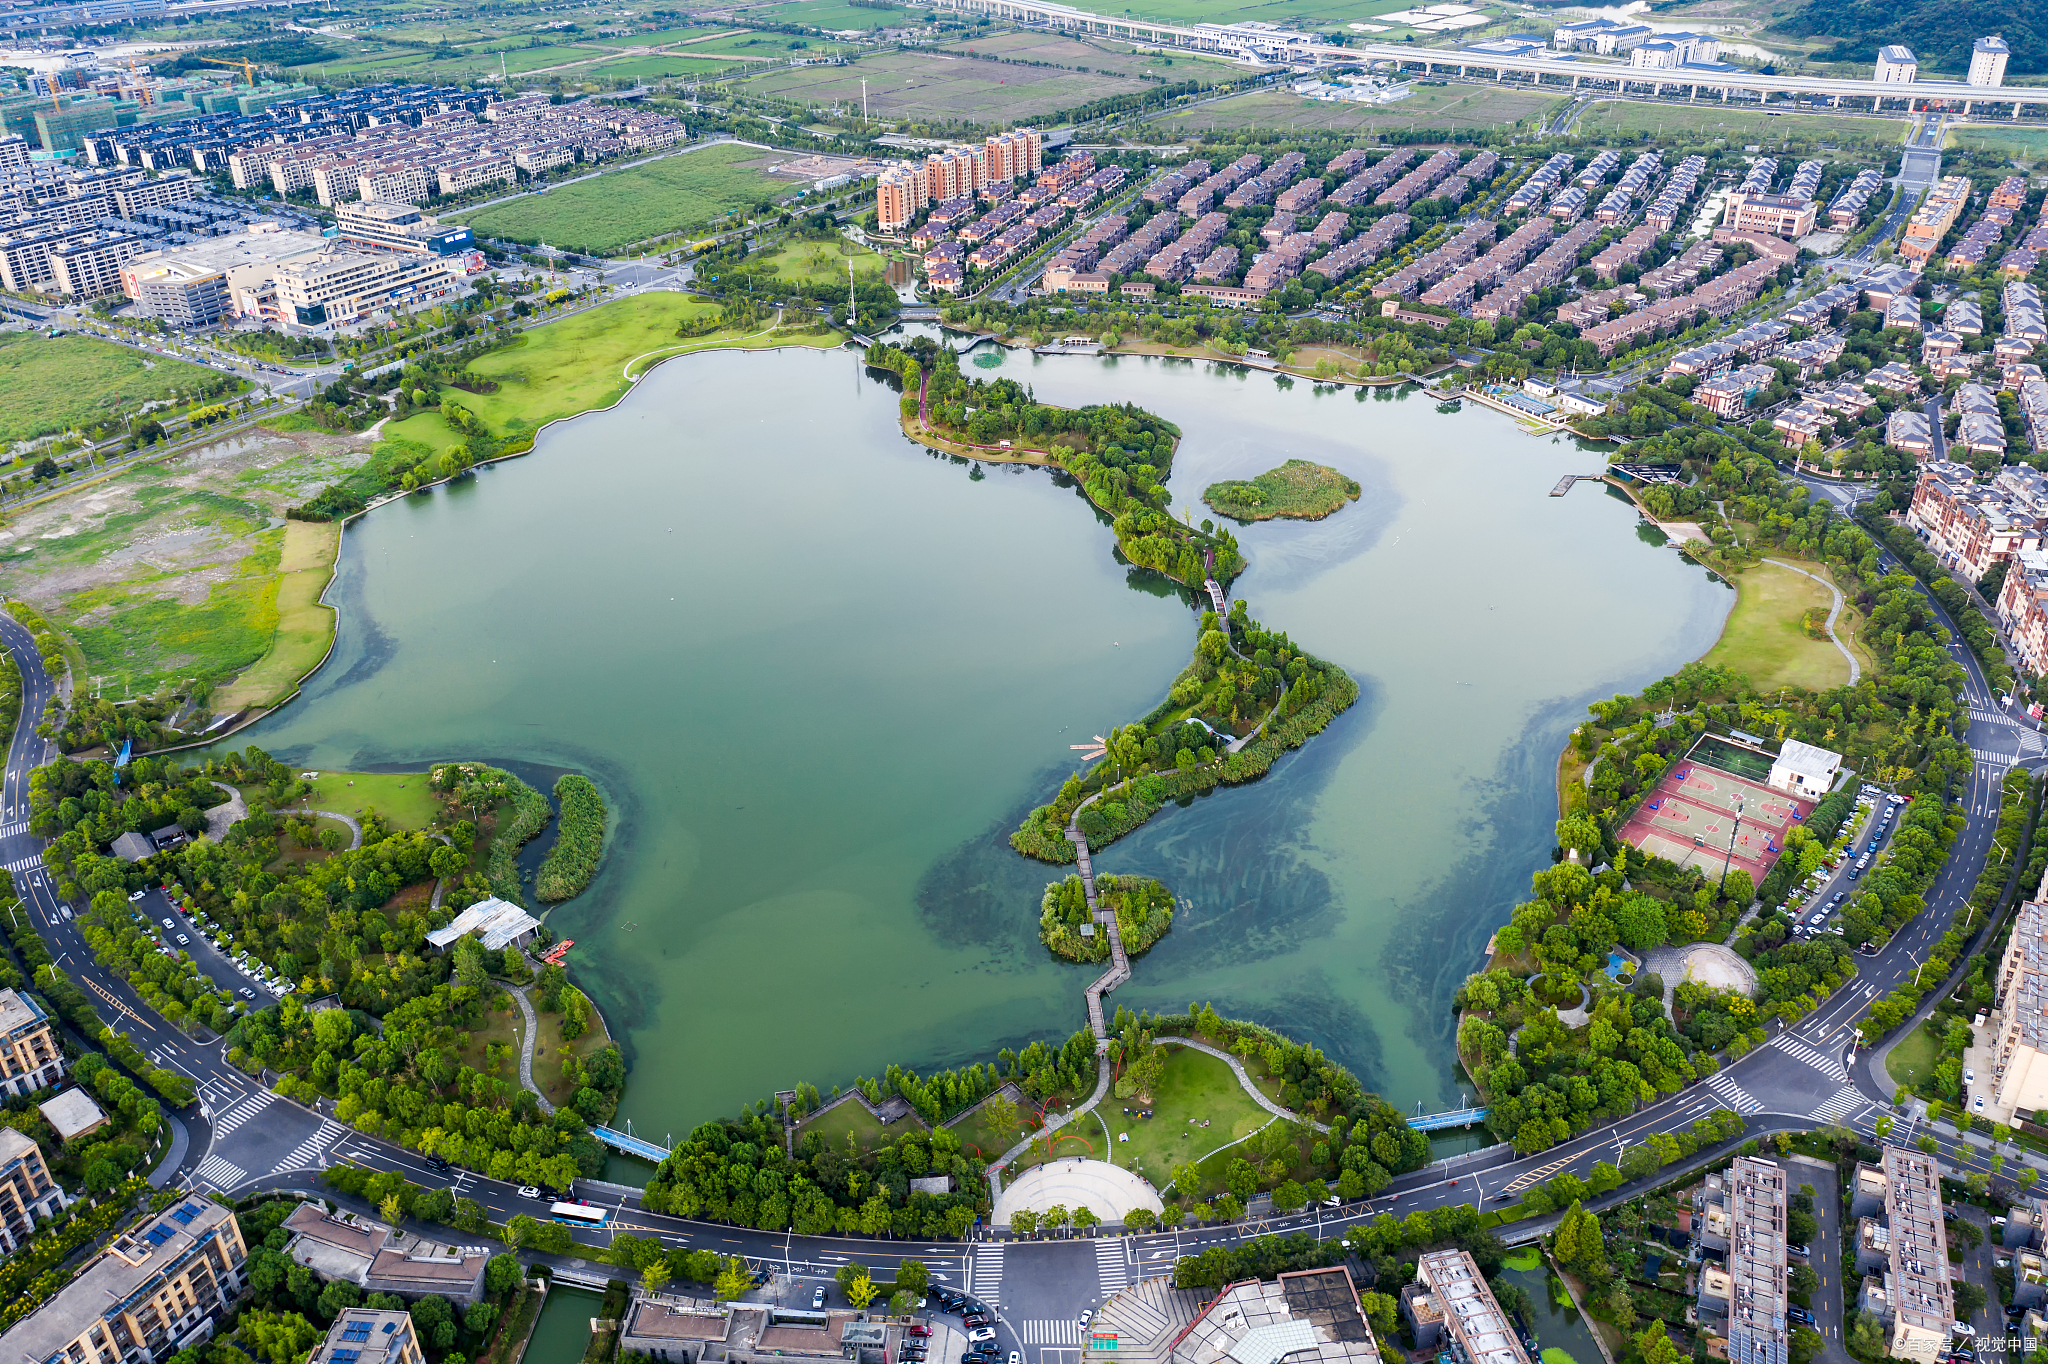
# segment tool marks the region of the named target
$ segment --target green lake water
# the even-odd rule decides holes
[[[554,428],[531,456],[381,509],[349,526],[331,600],[343,611],[335,653],[296,703],[238,738],[305,767],[405,765],[452,757],[590,773],[613,804],[616,831],[594,887],[550,919],[578,943],[569,961],[628,1049],[634,1069],[622,1116],[659,1137],[808,1079],[824,1091],[895,1062],[926,1071],[1081,1027],[1087,969],[1053,965],[1035,940],[1038,897],[1058,870],[1012,854],[1004,836],[1072,767],[1069,745],[1148,711],[1191,651],[1197,619],[1180,599],[1115,561],[1109,529],[1044,470],[954,463],[907,442],[896,427],[897,398],[848,353],[713,354],[661,365],[621,408]],[[1359,678],[1361,703],[1262,782],[1202,798],[1098,855],[1098,867],[1158,874],[1191,904],[1116,1001],[1164,1009],[1201,999],[1316,1042],[1404,1107],[1457,1103],[1447,1000],[1551,849],[1555,752],[1588,700],[1635,688],[1708,648],[1733,595],[1643,536],[1629,507],[1588,489],[1549,499],[1556,479],[1601,460],[1479,408],[1445,416],[1421,395],[1356,398],[1175,361],[1008,357],[998,372],[1028,379],[1044,402],[1137,401],[1184,429],[1172,489],[1201,516],[1200,488],[1302,456],[1334,465],[1364,484],[1362,500],[1322,523],[1265,523],[1240,532],[1252,566],[1236,587],[1258,617]]]
[[[523,1357],[522,1364],[579,1364],[592,1338],[589,1322],[600,1313],[603,1297],[599,1292],[563,1286],[552,1289],[544,1303]]]

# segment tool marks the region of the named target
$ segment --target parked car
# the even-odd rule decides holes
[[[144,890],[139,890],[130,894],[128,898],[131,903],[139,901],[148,893]]]
[[[187,947],[191,944],[189,936],[183,933],[176,934],[176,940],[181,947]]]
[[[175,921],[167,917],[161,920],[161,926],[167,930],[171,930],[175,929]]]
[[[254,1001],[255,997],[255,992],[250,988],[245,986],[238,989],[237,994],[246,999]]]
[[[538,1188],[531,1186],[523,1186],[517,1190],[520,1197],[530,1200],[539,1200],[541,1196]]]
[[[826,1296],[826,1290],[821,1286],[815,1289],[812,1301],[812,1310],[820,1310],[825,1306]]]
[[[908,1334],[913,1337],[921,1338],[928,1337],[932,1334],[931,1329],[928,1325],[918,1323],[908,1327]]]
[[[1963,1073],[1963,1081],[1966,1086],[1975,1085],[1974,1070],[1966,1068]]]
[[[996,1333],[992,1327],[983,1326],[971,1329],[968,1334],[968,1339],[974,1343],[992,1343],[996,1337]]]

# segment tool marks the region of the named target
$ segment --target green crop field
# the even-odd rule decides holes
[[[557,188],[545,195],[529,195],[466,215],[450,215],[486,235],[603,253],[667,233],[705,224],[736,209],[782,198],[795,187],[749,166],[763,157],[759,149],[731,144],[720,144],[666,157]]]
[[[562,72],[564,76],[585,75],[641,80],[675,77],[746,76],[755,64],[735,56],[715,54],[695,54],[686,49],[681,51],[625,56],[589,66],[581,66]]]
[[[48,338],[36,333],[0,332],[0,390],[7,398],[0,406],[0,443],[8,444],[43,434],[95,424],[128,412],[146,402],[167,398],[175,391],[194,392],[199,383],[213,376],[211,371],[162,356],[155,356],[79,334]]]
[[[737,18],[763,23],[784,23],[810,25],[828,30],[861,30],[902,25],[921,25],[929,11],[856,7],[841,0],[797,0],[793,3],[747,5],[732,11]]]
[[[1565,98],[1552,94],[1475,85],[1422,86],[1406,98],[1386,105],[1306,100],[1287,92],[1261,91],[1203,104],[1166,115],[1158,122],[1171,133],[1192,130],[1225,132],[1248,128],[1345,131],[1367,136],[1377,130],[1410,128],[1419,125],[1448,130],[1521,124],[1550,114],[1564,105]]]
[[[1065,109],[1100,98],[1136,92],[1147,88],[1143,83],[1120,76],[1014,65],[928,52],[890,50],[847,65],[788,69],[747,80],[744,90],[815,105],[836,104],[859,109],[866,79],[868,107],[877,118],[954,118],[985,122],[1018,120]]]
[[[1654,136],[1721,138],[1744,144],[1789,140],[1889,148],[1902,142],[1906,124],[1898,118],[1860,117],[1837,114],[1767,114],[1759,110],[1728,107],[1718,101],[1690,104],[1632,101],[1601,101],[1588,107],[1574,126],[1574,134],[1595,140],[1617,133],[1647,132]]]

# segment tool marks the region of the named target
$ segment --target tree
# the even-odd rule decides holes
[[[892,1315],[900,1317],[908,1315],[915,1310],[918,1299],[906,1291],[899,1289],[891,1294],[889,1301],[889,1310]]]
[[[1045,1209],[1041,1215],[1041,1224],[1049,1230],[1058,1230],[1065,1227],[1069,1222],[1071,1215],[1065,1205],[1055,1204]]]
[[[1644,1364],[1679,1364],[1682,1356],[1670,1339],[1665,1324],[1661,1321],[1653,1321],[1648,1328],[1633,1339]]]
[[[1249,1198],[1256,1191],[1258,1183],[1257,1171],[1250,1162],[1240,1157],[1229,1162],[1226,1173],[1226,1185],[1230,1192],[1242,1199]]]
[[[646,1265],[641,1272],[641,1283],[644,1291],[650,1295],[660,1293],[671,1279],[670,1271],[665,1261],[657,1260]]]
[[[499,1254],[491,1257],[485,1267],[485,1281],[487,1291],[494,1294],[509,1293],[522,1285],[525,1277],[523,1267],[515,1256],[508,1254]]]
[[[1881,1322],[1874,1316],[1859,1312],[1853,1315],[1849,1331],[1848,1342],[1851,1352],[1861,1358],[1881,1358],[1886,1354],[1887,1346],[1885,1332]]]
[[[849,1302],[857,1309],[864,1309],[879,1295],[879,1290],[866,1271],[862,1271],[843,1287]]]
[[[1090,1207],[1084,1204],[1074,1209],[1070,1216],[1071,1224],[1076,1230],[1085,1232],[1100,1225],[1101,1219]]]
[[[1016,1104],[1001,1090],[986,1098],[982,1106],[982,1118],[992,1131],[1007,1132],[1018,1123],[1018,1110]]]
[[[1968,1322],[1984,1305],[1987,1299],[1986,1290],[1977,1284],[1957,1277],[1952,1283],[1956,1319]]]
[[[395,1191],[384,1196],[379,1205],[380,1214],[386,1222],[396,1228],[402,1216],[402,1205],[398,1194]]]
[[[1123,1219],[1124,1226],[1128,1231],[1141,1232],[1150,1230],[1159,1223],[1160,1218],[1149,1209],[1140,1207],[1127,1211]]]
[[[918,1297],[923,1297],[929,1288],[929,1269],[919,1260],[908,1258],[898,1264],[895,1277],[896,1287]]]
[[[295,1364],[320,1342],[324,1334],[298,1313],[278,1313],[252,1311],[242,1315],[240,1331],[243,1341],[253,1348],[258,1356],[275,1364]]]
[[[455,1343],[456,1325],[452,1306],[446,1297],[430,1294],[421,1298],[409,1308],[416,1332],[438,1350],[446,1350]]]
[[[714,1296],[721,1301],[734,1301],[743,1296],[752,1286],[751,1279],[745,1269],[744,1263],[739,1257],[731,1257],[714,1282]]]
[[[1014,1234],[1027,1237],[1033,1235],[1039,1229],[1040,1217],[1036,1211],[1029,1209],[1019,1209],[1011,1214],[1011,1227]]]

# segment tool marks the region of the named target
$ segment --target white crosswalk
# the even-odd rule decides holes
[[[0,826],[0,838],[11,837],[28,832],[29,826],[27,820]]]
[[[277,1167],[281,1172],[315,1168],[324,1152],[351,1129],[324,1118],[320,1128],[280,1161]]]
[[[1973,748],[1972,753],[1978,763],[1996,770],[2008,768],[2014,764],[2014,755]]]
[[[273,1096],[268,1090],[251,1090],[246,1096],[222,1112],[213,1124],[216,1138],[227,1135],[262,1112],[273,1100]]]
[[[1130,1279],[1125,1255],[1123,1238],[1097,1240],[1094,1247],[1102,1298],[1106,1298],[1128,1287]]]
[[[1752,1097],[1724,1072],[1717,1072],[1706,1080],[1707,1087],[1739,1114],[1746,1116],[1762,1110],[1763,1104]]]
[[[1059,1321],[1026,1321],[1021,1324],[1020,1333],[1024,1344],[1030,1346],[1055,1346],[1074,1347],[1081,1344],[1083,1328],[1074,1320]]]
[[[238,1188],[247,1178],[247,1174],[238,1167],[216,1155],[209,1155],[196,1167],[193,1177],[193,1183],[209,1185],[224,1192]]]
[[[1849,1075],[1838,1058],[1823,1053],[1787,1034],[1779,1038],[1775,1044],[1780,1050],[1812,1067],[1838,1084],[1846,1084]]]
[[[20,873],[40,870],[44,867],[40,853],[32,856],[21,858],[5,864],[5,869],[12,873]]]
[[[973,1295],[991,1306],[1000,1307],[1000,1293],[1003,1271],[1003,1243],[980,1243],[975,1246],[975,1254],[971,1270],[970,1289]]]
[[[1829,1100],[1814,1110],[1812,1116],[1821,1123],[1833,1123],[1845,1120],[1852,1115],[1871,1106],[1871,1102],[1854,1087],[1846,1085]]]

